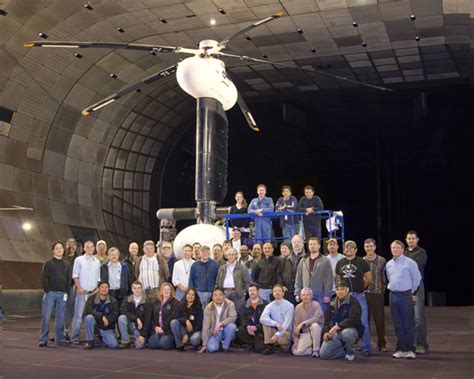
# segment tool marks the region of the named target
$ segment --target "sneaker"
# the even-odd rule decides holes
[[[416,354],[424,355],[427,354],[428,350],[428,349],[423,346],[418,346],[416,349]]]
[[[411,351],[409,351],[405,353],[405,358],[410,359],[416,359],[416,356],[415,352]]]
[[[392,357],[397,359],[400,358],[404,358],[406,357],[406,353],[401,351],[396,351],[392,356]]]
[[[128,343],[122,343],[121,345],[120,343],[119,349],[122,350],[128,349],[130,348],[130,344]]]
[[[94,347],[94,341],[87,341],[84,347],[83,348],[83,349],[88,350],[93,349]]]
[[[345,360],[350,361],[354,361],[355,357],[355,355],[351,354],[346,354],[345,356]]]
[[[319,351],[313,351],[311,356],[317,358],[319,357]]]
[[[47,347],[47,342],[39,342],[38,347]]]

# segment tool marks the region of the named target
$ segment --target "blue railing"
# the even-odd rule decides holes
[[[241,214],[229,214],[225,215],[226,239],[230,239],[229,230],[229,220],[236,219],[253,219],[257,217],[268,217],[274,219],[286,216],[294,218],[298,216],[301,227],[302,238],[305,239],[304,230],[304,212],[264,212],[263,216],[259,216],[255,213]],[[342,216],[331,210],[323,210],[319,211],[316,211],[312,214],[319,214],[323,220],[331,220],[335,215],[338,228],[337,230],[333,230],[333,226],[331,221],[329,221],[329,225],[328,238],[335,238],[344,244],[344,220]],[[285,238],[272,236],[272,240],[277,241],[281,241]],[[322,224],[322,228],[326,227]]]

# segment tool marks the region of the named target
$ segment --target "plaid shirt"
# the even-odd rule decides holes
[[[372,280],[369,286],[365,292],[371,293],[382,294],[384,293],[386,286],[386,281],[385,270],[386,262],[385,258],[375,254],[373,259],[371,259],[366,255],[363,259],[369,264],[372,275]]]

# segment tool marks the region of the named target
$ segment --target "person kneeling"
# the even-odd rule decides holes
[[[171,330],[174,337],[176,349],[180,352],[184,351],[184,344],[189,342],[196,351],[201,343],[201,333],[203,321],[203,312],[201,303],[196,289],[192,288],[188,288],[184,295],[184,299],[182,300],[183,312],[181,317],[171,321]]]
[[[174,338],[171,329],[171,321],[180,317],[182,313],[182,307],[180,302],[177,298],[173,286],[169,283],[164,282],[160,287],[158,298],[153,304],[152,309],[152,334],[149,339],[149,347],[152,349],[171,349],[175,347]]]
[[[311,355],[314,357],[319,357],[322,328],[324,319],[322,310],[320,305],[317,301],[313,301],[313,292],[311,288],[306,287],[301,290],[300,295],[302,302],[296,306],[294,314],[293,329],[293,341],[292,354],[297,356],[304,355]]]
[[[247,346],[247,350],[260,353],[263,351],[264,345],[264,339],[262,325],[260,322],[260,318],[267,304],[259,295],[259,285],[256,283],[251,283],[248,288],[249,298],[246,302],[241,321],[241,324],[238,333],[240,340],[244,342]]]
[[[291,343],[291,332],[294,310],[294,306],[288,301],[284,299],[284,290],[282,285],[277,284],[273,286],[273,296],[275,300],[269,303],[265,308],[260,318],[260,321],[263,326],[265,348],[262,353],[265,355],[273,354],[275,345],[279,345],[285,353],[289,351]]]
[[[212,301],[205,307],[204,314],[202,336],[203,347],[199,350],[199,354],[205,352],[206,350],[211,353],[219,350],[222,343],[222,352],[228,352],[231,344],[235,337],[237,328],[235,323],[237,318],[237,314],[235,304],[231,301],[225,298],[224,291],[219,288],[214,288],[211,295]]]
[[[98,293],[89,297],[86,303],[84,311],[86,335],[87,342],[83,349],[92,349],[94,346],[94,340],[95,334],[99,334],[104,344],[111,349],[115,349],[119,347],[115,334],[115,324],[117,320],[119,312],[117,300],[109,295],[109,283],[106,281],[100,281],[98,285]]]
[[[363,335],[364,328],[361,322],[361,308],[359,302],[350,295],[349,284],[345,279],[339,279],[336,284],[336,295],[330,303],[325,315],[325,321],[323,331],[323,343],[320,350],[320,358],[325,360],[344,358],[352,362],[355,358],[354,345],[358,338]]]
[[[121,342],[120,349],[127,349],[130,345],[129,330],[135,339],[135,347],[138,349],[142,349],[145,345],[145,341],[148,336],[150,327],[151,320],[152,304],[147,299],[144,291],[143,291],[141,282],[135,281],[131,287],[133,294],[125,298],[121,306],[119,319],[118,320],[118,325],[121,337]]]

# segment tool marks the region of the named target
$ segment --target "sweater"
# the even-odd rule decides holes
[[[331,264],[329,260],[326,256],[319,254],[313,268],[313,272],[310,272],[310,257],[305,258],[300,260],[297,270],[295,284],[295,296],[298,296],[302,288],[307,287],[311,288],[314,296],[321,296],[330,297],[333,289],[333,272]]]
[[[72,273],[72,269],[70,264],[66,261],[62,259],[56,259],[54,257],[44,263],[41,275],[42,289],[47,293],[51,291],[68,292],[71,284]]]

